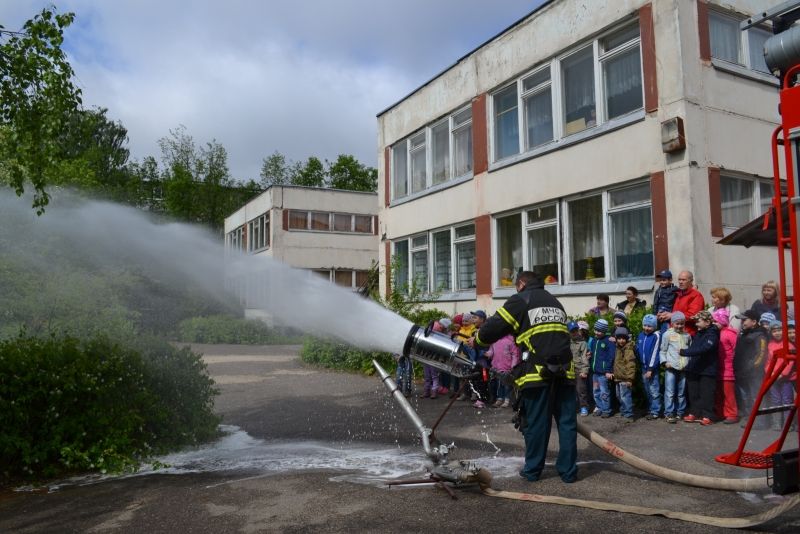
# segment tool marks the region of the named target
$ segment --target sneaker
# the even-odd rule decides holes
[[[603,418],[608,418],[612,417],[612,415],[609,411],[609,413],[602,413],[600,417]]]
[[[485,407],[485,406],[484,402],[480,400],[476,400],[472,406],[478,409],[484,409]]]
[[[441,386],[438,389],[438,394],[443,395],[445,395],[449,393],[449,389],[447,387]]]
[[[684,416],[682,420],[687,423],[693,423],[698,421],[698,419],[693,415],[691,414]]]
[[[586,407],[582,407],[580,410],[580,415],[583,416],[588,416],[588,410]]]
[[[437,394],[435,391],[431,393],[429,398],[433,400],[435,400],[437,398]]]
[[[678,419],[678,418],[673,415],[671,415],[666,417],[666,422],[672,424],[673,424],[677,423]]]
[[[472,393],[470,401],[475,401],[479,400],[478,395],[476,393]]]
[[[600,417],[602,416],[602,412],[600,410],[596,409],[595,409],[592,414],[592,415],[596,417]]]
[[[723,424],[728,424],[728,425],[732,424],[736,424],[739,422],[739,418],[733,417],[728,417],[723,420]]]
[[[501,406],[502,408],[506,408],[510,407],[510,402],[507,398],[502,404]]]
[[[646,416],[646,420],[656,420],[659,418],[658,414],[649,414]]]
[[[430,393],[427,391],[424,392],[424,393],[420,395],[420,398],[428,398],[430,397]]]
[[[635,422],[634,421],[634,417],[632,416],[624,416],[623,418],[624,422],[629,423]]]
[[[501,407],[503,403],[503,399],[497,399],[495,403],[492,405],[495,407]]]
[[[708,418],[704,417],[699,421],[701,425],[706,426],[712,425],[713,423],[713,421]]]

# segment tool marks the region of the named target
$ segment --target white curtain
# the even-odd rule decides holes
[[[739,33],[738,24],[731,19],[711,13],[709,15],[709,35],[711,47],[711,56],[735,63],[739,63]]]
[[[618,212],[611,215],[616,271],[616,278],[625,278],[648,277],[654,274],[651,207],[648,207]]]
[[[604,276],[604,266],[602,208],[602,198],[598,195],[570,202],[569,208],[572,261],[573,259],[573,278],[579,280],[590,278],[599,278]]]
[[[552,105],[551,88],[547,89],[527,98],[525,104],[528,135],[527,143],[529,148],[535,147],[552,140],[553,136],[552,117]]]
[[[609,60],[604,64],[606,89],[608,106],[608,117],[613,118],[624,114],[642,107],[643,98],[642,93],[641,64],[639,46],[631,50]]]

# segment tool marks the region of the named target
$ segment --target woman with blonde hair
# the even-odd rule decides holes
[[[724,287],[715,287],[710,290],[712,306],[710,310],[713,314],[714,311],[723,309],[727,311],[729,319],[729,327],[733,329],[737,332],[740,330],[741,320],[735,317],[741,312],[737,305],[731,303],[732,299],[732,295],[728,289]]]
[[[771,280],[764,283],[761,290],[762,298],[755,301],[750,308],[760,315],[766,312],[772,312],[777,318],[781,319],[780,300],[780,291],[778,283],[772,280]]]

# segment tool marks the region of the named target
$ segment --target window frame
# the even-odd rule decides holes
[[[318,210],[307,210],[289,209],[288,224],[288,231],[297,232],[332,233],[344,234],[367,235],[374,234],[375,230],[374,214],[353,213],[341,212],[330,212]],[[322,215],[327,215],[328,221],[327,228],[312,228],[313,214]],[[336,216],[342,216],[349,217],[350,222],[349,224],[350,230],[335,230]],[[301,228],[293,225],[293,215],[302,213],[305,214],[305,226]],[[363,217],[369,220],[369,230],[357,230],[356,217]]]
[[[769,185],[775,195],[773,180],[756,176],[748,176],[730,172],[720,172],[720,218],[724,237],[742,227],[740,226],[725,225],[724,213],[722,207],[722,181],[728,179],[743,181],[751,183],[752,187],[751,197],[749,200],[749,208],[750,214],[744,225],[767,212],[760,212],[761,207],[765,205],[761,193],[761,185]]]
[[[399,201],[423,195],[430,191],[435,191],[458,179],[470,177],[473,172],[474,145],[470,142],[469,166],[466,172],[456,175],[455,156],[455,136],[468,128],[471,137],[473,118],[471,114],[469,119],[456,123],[456,117],[467,111],[471,111],[471,103],[458,108],[447,115],[434,121],[391,145],[390,155],[391,161],[389,167],[391,171],[390,189],[392,202]],[[433,179],[434,151],[433,128],[442,127],[446,123],[448,149],[447,154],[447,172],[444,180],[434,184]],[[425,149],[424,183],[418,191],[413,191],[412,166],[412,155]],[[398,197],[398,153],[404,154],[405,159],[404,194]],[[412,145],[412,140],[422,139],[422,142]]]
[[[717,6],[713,6],[709,5],[708,14],[708,26],[709,52],[713,61],[719,61],[725,64],[737,66],[762,75],[768,76],[772,76],[771,72],[764,71],[757,69],[752,65],[750,45],[751,32],[758,32],[765,33],[772,37],[771,29],[765,25],[754,26],[744,31],[739,30],[739,24],[747,17],[740,15],[728,12]],[[737,62],[732,62],[727,59],[713,56],[713,46],[710,26],[712,17],[718,17],[722,19],[726,19],[734,24],[736,28],[737,52]]]
[[[611,234],[611,217],[619,213],[646,207],[650,209],[651,223],[651,243],[653,247],[653,266],[655,262],[655,241],[652,234],[652,195],[646,199],[610,208],[610,197],[613,193],[651,184],[649,179],[637,179],[602,189],[584,192],[522,207],[511,211],[499,213],[492,216],[493,249],[492,253],[493,279],[492,283],[495,291],[509,288],[500,284],[500,268],[498,255],[500,246],[500,233],[499,224],[500,220],[519,215],[520,220],[522,261],[523,270],[531,270],[528,233],[532,230],[556,226],[557,245],[558,279],[551,287],[563,287],[594,283],[603,283],[627,280],[651,279],[651,275],[631,278],[617,276],[617,267],[612,256],[614,252]],[[603,258],[604,277],[582,280],[573,280],[573,264],[570,237],[571,228],[570,219],[570,204],[575,201],[599,195],[601,202],[601,216],[603,232]],[[555,205],[556,212],[555,218],[528,223],[528,211]]]
[[[644,79],[641,44],[641,31],[637,36],[624,41],[608,51],[601,50],[601,41],[615,34],[624,32],[638,26],[638,18],[619,22],[591,39],[579,43],[538,64],[513,80],[502,83],[489,93],[489,152],[492,164],[502,165],[508,162],[545,152],[584,136],[597,135],[607,130],[604,125],[621,125],[631,121],[637,116],[644,113]],[[585,52],[589,47],[592,51],[593,79],[595,114],[595,124],[567,134],[565,102],[564,61],[577,54]],[[604,67],[607,62],[636,47],[639,49],[640,78],[642,87],[642,106],[611,119],[607,117],[607,98],[604,80]],[[550,141],[528,148],[527,112],[525,99],[546,90],[546,81],[524,91],[524,81],[550,67],[550,81],[553,133],[553,137]],[[497,143],[496,96],[516,85],[517,98],[518,144],[518,152],[498,159]]]
[[[250,253],[257,253],[270,247],[270,214],[267,212],[252,219],[248,222],[248,236],[249,236],[247,248]]]

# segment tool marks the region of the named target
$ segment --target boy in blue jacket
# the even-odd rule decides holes
[[[611,404],[609,380],[613,379],[613,368],[616,351],[616,345],[609,340],[608,332],[609,326],[607,321],[599,318],[594,325],[594,334],[595,338],[591,345],[590,354],[592,359],[593,391],[596,407],[594,415],[606,418],[611,417]]]
[[[673,312],[678,287],[673,284],[671,271],[667,269],[662,271],[656,276],[656,280],[659,285],[658,289],[655,291],[653,299],[653,308],[657,317],[659,329],[663,334],[670,326],[670,321],[665,318],[662,314],[666,312]]]
[[[642,330],[638,336],[636,344],[637,353],[639,357],[643,385],[649,401],[647,420],[658,420],[661,409],[661,399],[659,373],[660,361],[659,354],[661,339],[661,333],[658,329],[658,322],[656,316],[652,314],[648,314],[643,317],[642,324]]]

